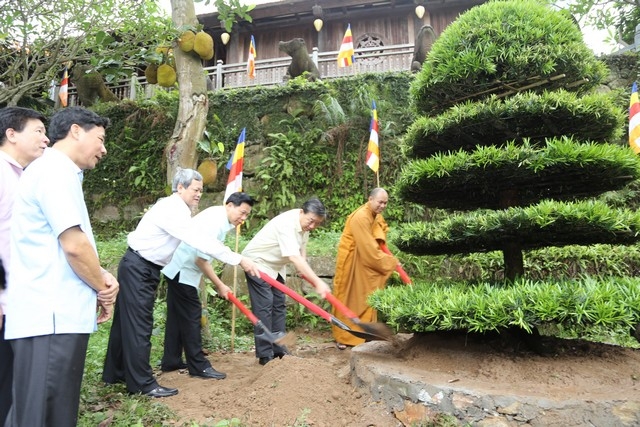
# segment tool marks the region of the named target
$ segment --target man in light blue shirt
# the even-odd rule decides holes
[[[183,242],[179,245],[170,262],[161,271],[167,278],[167,315],[165,328],[164,351],[161,367],[162,371],[172,371],[182,367],[181,357],[184,348],[186,364],[190,375],[201,378],[224,379],[227,375],[215,370],[202,352],[201,333],[201,305],[198,295],[198,287],[203,273],[216,286],[218,294],[225,299],[230,290],[215,273],[211,264],[213,258],[233,265],[237,264],[242,255],[233,252],[223,244],[227,233],[245,221],[251,211],[254,201],[248,194],[237,192],[229,196],[224,206],[215,206],[206,209],[193,218],[190,226],[208,240],[220,242],[220,251],[212,257]]]
[[[61,110],[52,117],[49,128],[51,148],[47,148],[42,156],[31,163],[21,177],[12,215],[10,275],[7,290],[6,339],[10,340],[14,353],[13,405],[7,418],[6,426],[49,426],[76,427],[82,378],[89,336],[97,327],[96,323],[107,321],[112,315],[114,302],[119,288],[116,279],[100,266],[91,226],[82,190],[82,175],[84,170],[94,168],[105,153],[105,132],[110,120],[83,108],[72,107]],[[101,309],[96,319],[96,305]]]

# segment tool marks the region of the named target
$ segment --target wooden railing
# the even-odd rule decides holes
[[[410,69],[413,56],[413,44],[385,46],[355,50],[355,60],[352,66],[341,68],[337,66],[338,51],[320,53],[315,47],[310,57],[316,64],[320,72],[321,79],[328,79],[355,75],[372,72],[406,71]],[[246,63],[224,64],[219,60],[216,66],[205,68],[210,90],[222,90],[228,88],[232,88],[256,86],[269,86],[283,83],[283,78],[291,61],[291,57],[281,57],[256,61],[256,76],[253,80],[247,76]],[[107,85],[119,99],[135,99],[141,97],[150,98],[156,90],[169,90],[156,85],[148,84],[145,77],[134,76],[129,80],[121,81]],[[77,93],[73,85],[69,90],[69,105],[78,105]]]

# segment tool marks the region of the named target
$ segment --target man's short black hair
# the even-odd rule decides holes
[[[39,112],[28,108],[18,107],[6,107],[0,109],[0,146],[4,145],[6,138],[6,131],[9,129],[13,129],[17,132],[23,131],[28,120],[36,119],[46,123],[46,118]]]
[[[89,131],[95,127],[101,127],[105,129],[111,124],[108,118],[100,116],[92,111],[82,107],[69,107],[61,110],[54,114],[51,119],[48,132],[51,145],[55,144],[56,142],[65,138],[69,133],[72,125],[76,124],[86,131]]]
[[[327,215],[325,205],[317,198],[311,198],[304,203],[302,207],[304,213],[311,213],[316,215],[319,217],[326,218]]]
[[[243,192],[235,192],[230,195],[226,200],[225,205],[231,203],[235,206],[239,206],[245,203],[251,206],[253,206],[256,201],[249,195]]]

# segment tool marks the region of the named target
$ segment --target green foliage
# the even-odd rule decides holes
[[[124,1],[108,0],[97,2],[86,0],[71,0],[63,2],[43,2],[32,0],[22,0],[18,2],[3,2],[0,7],[0,80],[6,85],[0,93],[0,104],[16,105],[26,94],[35,97],[45,97],[52,79],[59,81],[59,74],[65,65],[84,64],[104,75],[107,81],[130,76],[143,61],[149,46],[155,46],[163,40],[175,38],[175,32],[170,20],[162,16],[157,3],[148,1]]]
[[[439,153],[461,149],[472,152],[477,146],[489,145],[499,146],[509,141],[527,138],[532,143],[543,143],[545,139],[560,135],[570,135],[576,140],[587,140],[597,142],[611,142],[620,138],[626,118],[623,112],[614,103],[613,97],[595,93],[580,97],[574,93],[561,90],[539,94],[531,92],[519,93],[507,99],[500,99],[494,96],[485,101],[475,102],[468,101],[454,106],[442,114],[435,117],[420,117],[407,130],[404,140],[408,144],[407,155],[414,158],[423,158]]]
[[[606,69],[594,56],[583,40],[580,30],[564,13],[556,12],[534,0],[492,1],[469,10],[447,27],[435,42],[411,89],[412,98],[418,110],[427,113],[441,112],[453,104],[469,98],[480,99],[495,93],[507,92],[514,87],[533,86],[528,90],[541,91],[564,87],[574,91],[584,92],[596,86],[606,74]],[[573,81],[584,83],[572,86]],[[553,76],[564,76],[557,79]]]
[[[249,13],[255,8],[256,4],[243,5],[240,0],[213,0],[213,3],[217,11],[219,20],[227,32],[231,32],[234,24],[244,21],[251,23],[253,20]],[[210,0],[204,0],[204,4],[207,5],[212,1]],[[203,1],[201,0],[195,0],[198,1]]]
[[[432,207],[466,210],[476,208],[498,208],[506,205],[511,206],[525,206],[544,198],[552,198],[558,200],[571,200],[578,195],[582,197],[596,196],[610,190],[621,189],[627,184],[640,178],[640,163],[637,157],[629,148],[611,144],[579,143],[569,138],[563,137],[546,140],[543,148],[538,148],[526,139],[519,143],[511,142],[501,147],[494,146],[480,147],[472,152],[459,151],[454,153],[436,154],[428,159],[413,161],[404,168],[397,179],[396,186],[400,197]]]
[[[132,102],[122,102],[118,104],[103,104],[96,106],[95,111],[99,114],[110,118],[112,123],[106,132],[106,142],[107,154],[98,164],[95,169],[86,172],[83,187],[86,195],[87,207],[91,213],[109,205],[116,206],[127,220],[119,224],[115,224],[115,230],[108,225],[93,221],[94,231],[99,235],[103,233],[110,234],[114,232],[129,230],[137,223],[137,218],[128,211],[127,205],[136,202],[141,211],[159,197],[165,195],[164,147],[174,125],[172,115],[152,103],[137,104]]]
[[[507,242],[516,242],[523,250],[551,246],[563,246],[573,244],[585,245],[599,243],[624,244],[634,244],[640,237],[640,212],[622,209],[613,209],[601,202],[587,201],[569,203],[546,200],[535,205],[524,208],[513,208],[497,211],[476,211],[471,213],[451,215],[437,223],[429,222],[414,223],[400,226],[400,232],[394,242],[401,250],[418,255],[478,252],[501,250]]]
[[[384,312],[388,323],[400,329],[416,332],[424,332],[438,330],[467,330],[473,332],[499,331],[512,327],[522,329],[530,333],[537,327],[548,323],[561,325],[572,330],[586,330],[593,326],[602,326],[610,329],[619,328],[628,334],[630,329],[640,322],[640,281],[634,278],[599,277],[560,281],[542,281],[520,280],[508,286],[495,286],[490,283],[450,283],[443,285],[428,283],[416,283],[412,286],[388,288],[384,291],[376,291],[369,299],[372,306]]]
[[[573,0],[569,2],[560,2],[559,7],[566,7],[568,11],[577,17],[582,26],[592,26],[598,29],[605,29],[610,30],[609,37],[604,41],[617,41],[621,39],[628,44],[633,44],[636,26],[640,21],[640,3],[636,0],[610,0],[604,2],[600,0]]]
[[[198,143],[198,148],[208,155],[208,157],[219,157],[225,152],[225,147],[223,142],[214,140],[210,135],[210,133],[205,129],[203,137]],[[214,117],[216,126],[222,126],[222,123],[218,116],[214,114]]]
[[[247,145],[245,153],[250,152],[250,146],[262,143],[262,162],[253,166],[249,157],[245,158],[245,172],[255,177],[255,185],[247,184],[246,190],[259,200],[252,214],[252,227],[286,209],[298,207],[309,197],[316,196],[327,205],[329,218],[325,227],[331,230],[341,230],[344,217],[365,201],[369,190],[375,186],[372,173],[364,164],[371,114],[371,102],[377,93],[382,97],[376,100],[380,122],[381,148],[385,160],[381,177],[382,185],[390,186],[404,161],[399,145],[399,136],[411,115],[400,98],[407,99],[410,74],[366,75],[327,82],[308,82],[304,79],[294,79],[284,86],[268,88],[234,89],[212,93],[210,113],[218,115],[223,123],[230,124],[226,130],[237,135],[242,127],[247,127]],[[416,209],[407,209],[401,205],[389,211],[389,220],[404,219],[407,212],[415,214]],[[216,130],[209,129],[213,138],[227,141],[223,136],[219,137]],[[391,95],[387,86],[396,91],[393,98],[383,98]],[[230,138],[227,147],[236,142]],[[226,182],[225,176],[217,181]]]

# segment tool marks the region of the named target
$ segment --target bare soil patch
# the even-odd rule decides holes
[[[264,366],[259,365],[253,352],[237,353],[213,353],[208,356],[216,369],[227,373],[228,377],[221,381],[192,378],[184,371],[157,374],[162,385],[179,388],[179,395],[163,400],[179,417],[175,425],[187,425],[190,421],[209,427],[222,420],[239,419],[243,426],[362,426],[395,427],[404,425],[387,408],[386,402],[373,402],[368,389],[355,387],[351,382],[350,349],[343,351],[336,349],[328,332],[298,333],[294,344],[290,346],[291,355],[271,362]],[[377,344],[373,363],[384,364],[387,369],[428,379],[434,383],[454,383],[486,393],[497,392],[522,396],[538,395],[550,399],[610,399],[640,401],[640,351],[603,344],[553,339],[546,339],[544,356],[524,349],[506,346],[501,341],[458,334],[428,334],[399,337],[396,343]]]

